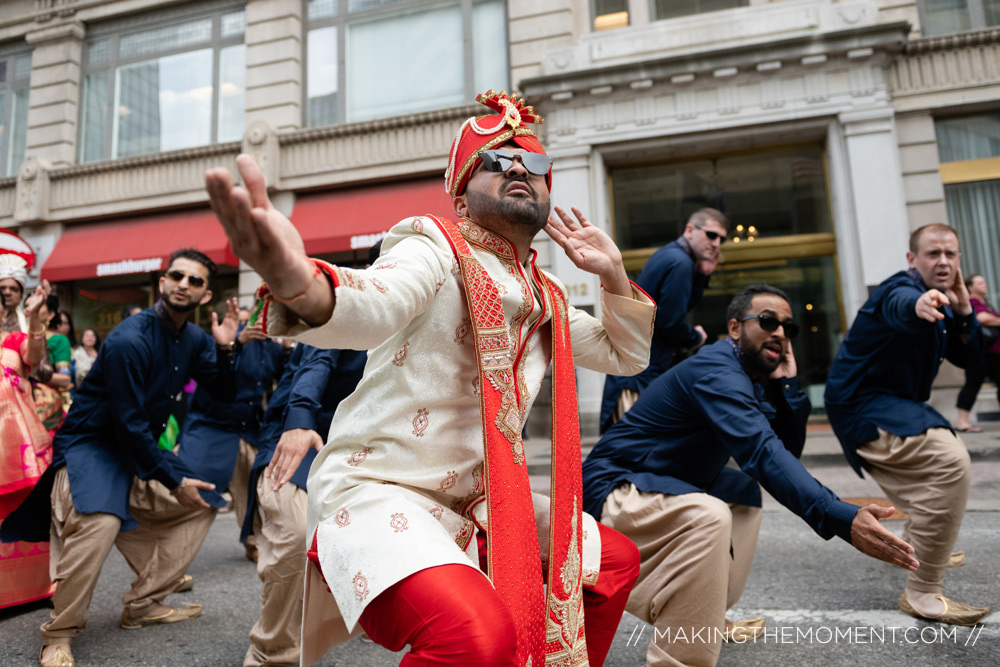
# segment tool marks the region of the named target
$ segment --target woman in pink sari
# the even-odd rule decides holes
[[[28,332],[0,333],[0,523],[23,502],[52,460],[51,439],[37,416],[28,375],[32,366],[41,361],[45,353],[45,326],[40,320],[38,311],[49,292],[49,283],[43,282],[25,304],[25,314],[28,320]],[[0,543],[0,608],[26,603],[51,596],[54,589],[49,577],[49,543]],[[0,293],[0,322],[16,304],[5,304]]]

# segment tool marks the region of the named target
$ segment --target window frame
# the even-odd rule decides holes
[[[723,10],[718,10],[698,11],[680,16],[665,18],[658,18],[656,4],[657,6],[657,0],[648,0],[650,21],[652,22],[669,20],[673,20],[690,16],[698,16],[713,13],[717,11],[724,11],[749,6],[750,0],[737,0],[740,4],[736,7],[727,8]]]
[[[0,83],[0,90],[5,91],[3,105],[0,109],[0,118],[4,123],[4,130],[3,135],[0,139],[0,177],[15,177],[21,165],[8,164],[11,152],[14,129],[14,120],[12,113],[15,95],[22,90],[28,90],[30,95],[31,68],[29,66],[28,77],[21,79],[15,79],[15,62],[26,55],[30,60],[33,54],[33,48],[25,42],[15,42],[0,47],[0,61],[6,61],[9,75],[6,81]],[[28,135],[25,131],[25,143]]]
[[[309,19],[309,0],[302,0],[303,31],[302,54],[302,128],[328,127],[356,122],[364,122],[370,119],[348,120],[347,79],[347,30],[350,23],[385,17],[395,14],[407,13],[455,5],[456,0],[403,0],[389,3],[385,6],[361,11],[348,12],[350,0],[334,0],[338,9],[334,15],[315,19]],[[336,27],[337,51],[337,98],[334,125],[310,125],[309,67],[308,46],[311,33],[317,29]],[[491,0],[457,0],[462,13],[463,55],[466,63],[474,63],[473,26],[473,7]],[[463,84],[466,98],[471,102],[478,93],[486,92],[475,90],[475,66],[465,68]],[[504,43],[507,50],[507,83],[509,87],[511,64],[509,30],[509,8],[504,1]]]
[[[221,52],[226,48],[245,44],[246,26],[241,34],[222,38],[222,16],[247,9],[244,0],[209,0],[164,11],[159,11],[98,24],[88,29],[81,60],[76,156],[80,165],[170,151],[158,151],[128,156],[116,156],[112,154],[114,143],[116,86],[118,69],[124,66],[206,49],[212,49],[212,89],[210,141],[207,145],[218,144],[219,122]],[[119,56],[121,38],[139,32],[159,29],[207,18],[212,20],[211,35],[208,40],[195,44],[124,58]],[[86,76],[107,72],[106,108],[103,125],[105,132],[100,158],[84,162],[85,109],[86,105]],[[97,42],[109,40],[109,58],[98,64],[87,63],[89,51]]]
[[[970,26],[967,30],[963,30],[955,32],[946,32],[929,34],[925,31],[925,27],[930,24],[927,20],[926,4],[926,0],[917,0],[918,15],[920,23],[921,37],[938,37],[966,32],[982,30],[996,26],[987,24],[985,10],[983,4],[983,0],[966,0]]]

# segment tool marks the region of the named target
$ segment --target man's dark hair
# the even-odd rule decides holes
[[[980,278],[983,276],[980,274],[973,274],[965,278],[964,282],[967,289],[971,287],[976,278]]]
[[[185,248],[175,251],[170,257],[168,263],[168,268],[176,259],[181,258],[195,261],[203,265],[207,270],[209,274],[209,283],[213,280],[217,274],[217,266],[209,257],[197,250],[192,248]]]
[[[694,212],[688,219],[687,224],[691,224],[697,227],[701,227],[710,220],[715,220],[728,232],[730,229],[730,222],[727,216],[719,210],[712,208],[703,208]]]
[[[953,234],[958,240],[958,233],[954,228],[942,223],[932,223],[919,228],[912,233],[909,240],[909,251],[915,254],[919,251],[919,241],[923,234],[927,232],[946,233]]]
[[[727,309],[727,322],[733,319],[742,321],[752,306],[753,297],[760,294],[772,294],[781,298],[791,305],[790,300],[786,293],[780,289],[766,284],[757,284],[746,287],[733,298]]]
[[[53,315],[53,320],[55,320],[59,310],[59,299],[57,295],[50,293],[45,300],[45,305],[50,314]]]

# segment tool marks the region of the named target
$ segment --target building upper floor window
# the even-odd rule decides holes
[[[667,19],[690,15],[716,11],[744,6],[748,5],[748,0],[653,0],[653,20]]]
[[[629,23],[629,0],[591,0],[591,8],[593,19],[593,26],[595,31],[614,29],[627,26]]]
[[[920,0],[919,5],[922,34],[926,36],[940,35],[1000,25],[1000,0]]]
[[[312,127],[401,115],[470,103],[478,92],[509,87],[509,70],[506,9],[504,0],[308,0],[306,6],[307,31],[305,124]]]
[[[25,155],[27,128],[28,97],[30,88],[31,54],[26,49],[16,47],[13,51],[0,50],[0,176],[10,176],[16,174]]]
[[[243,134],[245,62],[245,14],[240,3],[203,2],[185,6],[185,14],[174,13],[142,22],[132,21],[96,26],[90,30],[84,52],[80,142],[80,162],[91,162],[238,140]]]

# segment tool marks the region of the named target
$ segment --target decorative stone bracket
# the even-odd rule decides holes
[[[281,173],[280,164],[281,149],[277,130],[265,121],[257,120],[249,124],[244,135],[242,143],[242,151],[252,156],[261,168],[269,191],[280,190]]]
[[[17,176],[16,197],[14,219],[19,222],[29,222],[45,220],[48,216],[48,208],[50,183],[49,174],[52,167],[47,161],[34,157],[28,157],[22,164]]]

